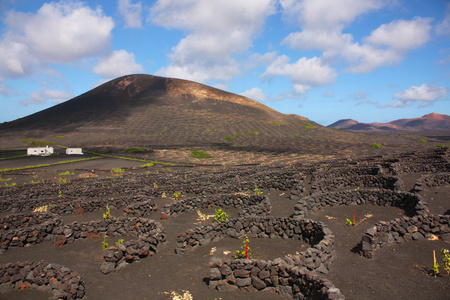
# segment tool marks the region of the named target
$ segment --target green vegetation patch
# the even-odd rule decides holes
[[[132,147],[127,149],[123,152],[128,153],[135,153],[144,152],[147,150],[143,147]]]
[[[298,135],[293,135],[294,138],[302,138],[302,136]]]
[[[383,145],[382,145],[378,143],[372,143],[370,147],[374,149],[379,149],[383,148]]]
[[[14,171],[19,170],[35,168],[51,166],[55,165],[59,165],[63,164],[76,162],[85,161],[96,159],[100,159],[102,157],[90,157],[92,158],[87,158],[74,160],[58,162],[57,163],[43,164],[31,166],[20,167],[16,168],[12,168],[0,169],[0,172]]]
[[[437,144],[436,147],[441,148],[449,148],[449,146],[447,145],[441,144]]]
[[[281,126],[288,125],[288,123],[282,122],[273,122],[274,125]]]
[[[429,142],[425,139],[419,139],[417,140],[416,141],[416,142],[427,143]]]
[[[366,135],[365,133],[357,133],[357,135],[363,136],[367,136]]]
[[[242,133],[235,133],[235,136],[242,136],[244,134]]]
[[[63,136],[55,136],[54,139],[62,139],[65,137]]]
[[[213,157],[212,156],[212,155],[206,152],[202,151],[201,151],[196,150],[191,152],[190,157],[204,159]]]
[[[235,140],[235,137],[231,136],[224,136],[223,139],[228,140]]]
[[[27,146],[33,147],[46,146],[53,145],[53,142],[49,141],[39,141],[31,138],[27,138],[27,139],[22,140],[22,143],[26,143],[29,145]]]
[[[306,122],[305,127],[307,129],[311,129],[316,127],[311,124],[307,123]]]
[[[248,134],[253,136],[257,134],[254,132],[249,132]]]

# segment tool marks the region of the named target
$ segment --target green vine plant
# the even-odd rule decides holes
[[[107,241],[108,236],[105,232],[104,237],[102,243],[102,250],[105,251],[109,248],[109,245]]]
[[[249,240],[247,236],[246,235],[243,241],[243,245],[241,247],[242,250],[235,250],[235,258],[243,258],[248,259],[252,257],[251,250],[251,249],[248,244],[249,244]]]
[[[355,211],[353,211],[353,221],[347,218],[346,217],[346,222],[344,223],[348,226],[355,226],[357,225]]]
[[[124,243],[124,239],[119,239],[115,244],[117,245],[122,244]]]
[[[441,253],[443,257],[443,265],[444,271],[448,274],[450,274],[450,254],[448,249],[441,248]]]
[[[255,182],[255,186],[254,191],[255,195],[259,195],[263,194],[263,192],[259,190],[259,189],[256,184]]]
[[[106,213],[103,213],[103,218],[106,219],[110,219],[111,215],[109,205],[106,205]]]
[[[435,252],[433,249],[433,273],[435,278],[439,273],[439,265],[436,260]]]
[[[224,221],[228,219],[229,218],[228,214],[226,214],[223,210],[219,208],[215,212],[214,218],[215,222]]]
[[[178,201],[180,197],[181,193],[179,192],[174,192],[174,194],[173,195],[175,200]]]

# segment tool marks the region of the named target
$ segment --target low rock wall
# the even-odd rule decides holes
[[[311,271],[304,267],[300,267],[300,262],[298,257],[287,257],[277,259],[273,261],[236,259],[230,260],[212,259],[210,263],[210,276],[209,287],[221,291],[238,291],[238,290],[251,292],[260,291],[275,291],[284,296],[289,296],[295,299],[330,299],[341,300],[345,298],[337,288],[327,279],[315,272]]]
[[[439,173],[435,174],[432,174],[423,176],[417,180],[413,189],[414,192],[419,192],[424,190],[425,189],[433,187],[450,185],[450,173]]]
[[[277,238],[301,240],[311,245],[311,247],[299,255],[299,260],[310,270],[314,270],[319,269],[321,272],[326,273],[329,265],[335,258],[334,247],[334,237],[329,229],[322,223],[307,219],[295,220],[291,218],[282,217],[278,218],[267,216],[265,217],[243,218],[238,218],[211,224],[191,229],[178,235],[177,240],[176,253],[183,253],[199,246],[205,245],[226,238],[242,238],[247,235],[252,238]]]
[[[56,264],[49,264],[42,262],[20,262],[16,263],[9,263],[0,265],[0,287],[6,288],[23,289],[35,289],[50,293],[54,296],[48,299],[86,299],[84,282],[80,276],[75,272],[66,267]]]
[[[376,166],[356,166],[334,167],[330,168],[326,167],[326,170],[319,170],[315,171],[312,175],[312,181],[317,181],[329,179],[333,178],[350,177],[368,175],[380,175],[384,173],[380,164]]]
[[[372,258],[376,251],[385,246],[397,243],[402,243],[414,240],[422,240],[428,238],[432,235],[444,237],[446,240],[450,240],[450,215],[434,215],[424,214],[419,216],[397,218],[388,222],[382,222],[378,223],[372,228],[366,231],[362,238],[360,246],[360,253],[367,258]]]
[[[417,194],[402,192],[396,192],[391,190],[381,189],[368,189],[370,190],[345,191],[322,193],[316,193],[312,195],[301,198],[294,207],[294,212],[293,217],[296,219],[300,219],[306,217],[308,211],[316,211],[324,207],[331,206],[331,207],[335,206],[355,204],[359,205],[364,204],[368,204],[382,206],[388,206],[401,207],[408,215],[413,216],[417,214],[421,214],[428,213],[428,208],[426,202],[423,197]]]
[[[163,231],[160,223],[152,220],[134,217],[123,217],[106,219],[80,223],[76,222],[69,224],[63,224],[61,217],[55,215],[47,214],[47,220],[40,223],[21,228],[16,228],[0,233],[1,251],[4,252],[10,247],[23,247],[27,245],[42,243],[43,241],[52,240],[59,246],[72,242],[77,239],[83,239],[89,237],[95,237],[102,233],[107,233],[111,236],[130,235],[137,236],[157,230],[163,236]]]
[[[202,208],[203,209],[215,207],[225,207],[242,208],[257,205],[267,198],[262,195],[229,194],[227,194],[222,194],[207,196],[195,197],[179,200],[171,204],[166,204],[161,211],[165,214],[169,216],[175,216],[180,214],[184,212]]]
[[[349,176],[343,175],[340,177],[330,178],[312,182],[311,193],[320,192],[327,192],[339,189],[347,189],[352,188],[365,187],[383,189],[388,189],[396,191],[404,190],[404,186],[403,182],[400,178],[392,176],[374,175],[361,175]]]

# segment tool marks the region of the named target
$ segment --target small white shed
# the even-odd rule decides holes
[[[47,147],[33,147],[27,148],[27,155],[45,156],[49,156],[49,155],[54,153],[54,151],[53,147],[45,146]]]
[[[69,155],[83,155],[82,148],[66,148],[66,154]]]

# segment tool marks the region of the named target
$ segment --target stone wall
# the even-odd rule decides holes
[[[5,251],[10,247],[23,247],[27,245],[36,244],[52,240],[59,246],[72,242],[77,239],[83,239],[89,236],[93,237],[97,236],[101,233],[106,233],[111,236],[130,235],[137,236],[149,233],[159,233],[161,241],[164,241],[164,233],[160,223],[152,220],[134,217],[123,217],[106,219],[80,223],[76,222],[69,224],[63,224],[61,217],[56,215],[46,214],[46,219],[42,219],[39,224],[26,224],[25,228],[24,226],[11,225],[11,229],[0,233],[1,251]],[[29,216],[25,214],[17,218],[20,223],[22,218],[28,218]]]
[[[382,206],[388,206],[401,207],[408,215],[412,216],[419,214],[427,213],[428,209],[426,202],[423,197],[417,194],[402,192],[396,192],[391,190],[381,189],[370,189],[366,190],[358,190],[321,193],[316,193],[312,195],[304,197],[299,200],[294,208],[295,211],[293,217],[296,219],[300,219],[307,216],[308,211],[316,211],[328,206],[335,206],[355,204],[359,205],[364,204],[368,204]]]
[[[382,247],[398,243],[402,243],[414,240],[422,240],[430,237],[430,235],[439,236],[447,240],[450,240],[450,215],[443,215],[424,214],[411,217],[407,217],[397,218],[388,222],[382,222],[378,223],[372,228],[367,230],[363,236],[360,246],[360,251],[362,255],[368,258],[372,258],[376,251],[377,251]]]
[[[361,175],[347,176],[343,174],[339,177],[330,177],[326,179],[321,180],[312,182],[311,193],[322,192],[322,193],[340,189],[345,189],[362,187],[366,187],[384,189],[390,189],[395,191],[399,191],[404,190],[404,186],[403,182],[400,178],[392,176],[376,175]]]
[[[433,187],[450,185],[450,173],[435,173],[437,174],[432,174],[423,176],[417,180],[413,189],[414,192],[419,192],[424,190],[425,189]]]
[[[223,261],[220,259],[211,259],[210,266],[209,287],[221,291],[245,291],[249,292],[262,291],[274,291],[284,296],[289,296],[295,299],[330,299],[341,300],[345,298],[337,288],[327,279],[313,271],[308,271],[307,267],[299,267],[298,257],[284,257],[273,261],[236,259]]]
[[[26,289],[30,288],[39,290],[50,293],[53,297],[48,299],[86,299],[84,282],[80,276],[75,272],[66,267],[56,264],[49,264],[42,262],[19,262],[17,263],[9,263],[0,265],[0,287],[5,288]]]
[[[266,196],[261,195],[232,194],[229,193],[225,194],[220,194],[207,196],[195,197],[179,200],[170,204],[166,204],[161,211],[165,214],[169,216],[175,216],[181,213],[198,209],[203,209],[215,207],[224,207],[241,208],[254,206],[260,204],[264,200],[266,200]]]

